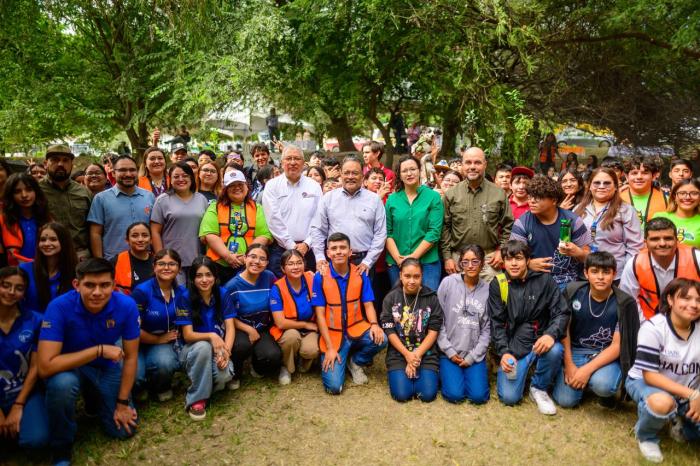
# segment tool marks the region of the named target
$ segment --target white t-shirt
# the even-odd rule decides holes
[[[629,372],[629,376],[634,379],[639,379],[643,377],[642,371],[659,373],[678,383],[693,389],[700,389],[700,331],[694,323],[691,328],[691,333],[686,341],[677,335],[670,321],[670,316],[663,314],[658,314],[648,320],[643,322],[638,335],[636,360],[634,365]]]

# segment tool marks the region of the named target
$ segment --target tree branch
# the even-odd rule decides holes
[[[677,50],[686,56],[700,60],[700,51],[684,47],[675,47],[671,44],[667,42],[659,40],[646,33],[645,32],[625,32],[595,37],[591,36],[575,37],[563,39],[547,40],[543,42],[546,45],[554,45],[574,43],[590,43],[611,41],[632,39],[642,41],[654,46],[669,50]]]

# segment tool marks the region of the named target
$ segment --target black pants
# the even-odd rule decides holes
[[[277,343],[267,330],[263,330],[259,331],[261,338],[254,343],[251,343],[247,333],[237,329],[236,331],[234,344],[232,350],[231,359],[234,365],[235,378],[240,378],[242,371],[244,361],[251,356],[251,362],[254,369],[259,375],[276,375],[279,371],[282,360],[282,353],[281,349]]]

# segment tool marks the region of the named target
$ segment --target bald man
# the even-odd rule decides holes
[[[500,247],[508,241],[514,220],[506,193],[498,186],[483,178],[488,164],[483,150],[473,146],[462,153],[462,173],[464,180],[446,192],[443,200],[444,206],[444,222],[441,240],[441,248],[446,272],[450,274],[459,272],[461,268],[458,262],[460,249],[467,244],[479,244],[487,254],[482,272],[482,277],[489,282],[499,272],[502,266]]]

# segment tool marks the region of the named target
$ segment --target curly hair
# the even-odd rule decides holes
[[[660,166],[657,159],[653,157],[647,157],[636,155],[631,157],[624,162],[624,172],[628,174],[633,170],[639,169],[643,166],[648,169],[654,174],[658,173],[660,170]]]
[[[563,200],[564,194],[563,190],[558,182],[544,175],[536,175],[529,182],[526,189],[528,195],[536,199],[543,199],[547,198],[552,199],[558,204]]]

